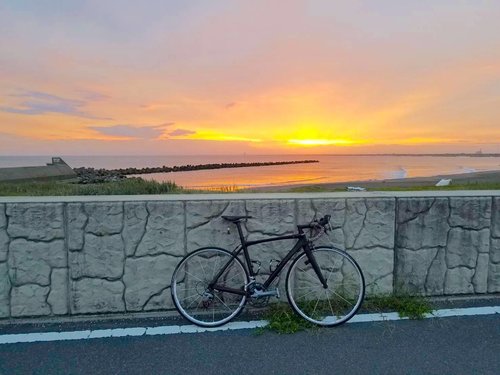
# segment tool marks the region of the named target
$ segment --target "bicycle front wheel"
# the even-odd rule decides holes
[[[356,314],[364,299],[365,289],[364,277],[359,266],[353,258],[344,251],[329,247],[318,247],[311,251],[316,260],[327,283],[327,289],[322,285],[305,252],[294,260],[287,274],[286,286],[288,299],[294,311],[305,319],[317,325],[326,326],[333,326],[341,324],[347,321]]]
[[[172,276],[171,291],[173,301],[180,314],[193,323],[205,327],[215,327],[226,323],[235,317],[243,308],[246,302],[245,287],[249,282],[249,277],[247,271],[239,259],[226,250],[217,248],[201,248],[187,255],[177,266]],[[224,270],[218,279],[214,288],[210,288],[210,284],[222,269]],[[232,292],[217,290],[218,287],[225,288],[240,292],[240,294]]]

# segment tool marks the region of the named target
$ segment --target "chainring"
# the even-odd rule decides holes
[[[249,298],[248,302],[251,306],[256,307],[264,307],[268,305],[270,299],[270,295],[265,297],[251,297]],[[257,290],[260,291],[264,291],[264,289],[263,284],[255,282],[248,286],[248,288],[250,296]]]

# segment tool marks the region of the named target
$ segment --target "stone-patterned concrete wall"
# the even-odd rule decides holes
[[[6,249],[7,273],[8,278],[3,280],[4,286],[0,289],[4,289],[10,285],[9,296],[11,300],[5,301],[5,306],[10,306],[10,316],[15,317],[41,315],[62,315],[68,313],[67,289],[67,277],[68,269],[67,252],[65,248],[64,211],[64,204],[16,204],[6,205],[4,220],[6,224],[6,230],[8,237]]]
[[[235,227],[222,219],[222,215],[248,214],[254,217],[245,222],[244,229],[247,240],[293,233],[297,224],[328,214],[332,215],[333,231],[328,239],[321,239],[323,245],[333,244],[348,251],[360,264],[364,272],[369,293],[386,293],[402,290],[430,295],[500,292],[500,198],[420,198],[336,198],[197,200],[108,201],[53,203],[0,203],[0,318],[134,312],[170,309],[172,305],[169,284],[175,266],[186,253],[202,246],[216,246],[232,249],[239,243]],[[269,262],[273,259],[281,259],[292,246],[293,241],[265,243],[250,249],[251,257],[262,263],[261,276],[269,274]],[[283,275],[280,287],[285,286]]]
[[[483,293],[500,291],[498,283],[499,271],[498,243],[497,234],[491,229],[500,225],[497,211],[492,222],[492,198],[488,197],[472,198],[398,198],[395,256],[396,254],[395,289],[428,295],[441,295]],[[498,198],[493,205],[498,212]]]
[[[500,198],[495,198],[493,201],[492,224],[491,231],[491,242],[489,258],[488,273],[488,293],[496,293],[500,292]]]
[[[69,302],[71,314],[137,311],[171,308],[169,284],[175,266],[186,253],[185,240],[185,214],[183,202],[126,202],[122,203],[71,203],[67,205],[69,270]]]
[[[297,201],[298,209],[298,216],[304,223],[314,217],[321,217],[328,213],[333,217],[331,222],[333,229],[329,239],[325,238],[321,240],[321,244],[330,245],[330,241],[337,247],[347,250],[358,262],[364,273],[368,292],[373,293],[391,293],[393,289],[395,200],[390,198],[366,199],[349,199],[329,200],[319,199],[301,200]]]

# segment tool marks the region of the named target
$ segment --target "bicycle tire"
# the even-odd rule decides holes
[[[331,247],[315,247],[312,252],[328,284],[328,289],[324,288],[309,262],[305,252],[298,256],[292,263],[287,273],[286,284],[287,298],[293,310],[300,316],[314,324],[322,326],[336,326],[346,322],[354,316],[361,306],[365,296],[365,285],[364,276],[361,269],[355,260],[344,251]]]
[[[204,327],[216,327],[227,323],[239,314],[244,307],[247,299],[246,295],[210,290],[208,285],[227,262],[233,261],[220,277],[224,286],[244,291],[249,282],[248,272],[241,261],[230,252],[224,249],[215,247],[206,247],[195,250],[184,257],[176,267],[172,276],[171,287],[171,293],[174,304],[179,313],[185,318],[196,325]]]

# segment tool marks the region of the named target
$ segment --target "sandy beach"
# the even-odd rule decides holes
[[[405,188],[434,186],[442,179],[452,179],[451,185],[479,184],[488,183],[500,183],[500,169],[493,171],[485,171],[461,174],[439,175],[427,177],[419,177],[399,179],[372,180],[366,181],[351,181],[331,183],[311,184],[303,184],[285,185],[261,187],[249,189],[249,191],[270,192],[281,192],[299,188],[322,189],[326,190],[347,189],[347,187],[360,187],[372,190],[392,188]]]

